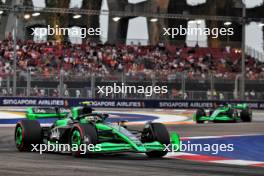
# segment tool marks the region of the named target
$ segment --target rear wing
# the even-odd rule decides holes
[[[69,110],[63,108],[53,107],[30,107],[32,108],[28,108],[26,114],[26,118],[32,120],[44,118],[65,118],[69,112]]]

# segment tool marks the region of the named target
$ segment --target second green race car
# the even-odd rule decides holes
[[[243,103],[245,104],[235,104],[237,105],[227,104],[226,103],[212,110],[209,110],[207,113],[204,108],[203,110],[202,108],[198,109],[197,110],[193,117],[194,121],[198,123],[211,122],[251,122],[252,120],[252,112],[248,105],[249,104]]]
[[[92,108],[85,104],[83,106],[73,107],[70,112],[61,112],[59,108],[29,108],[27,114],[27,119],[17,123],[15,130],[15,140],[16,146],[19,151],[32,151],[33,147],[39,149],[39,145],[43,144],[47,145],[64,144],[69,146],[71,153],[75,156],[80,156],[83,154],[105,153],[130,152],[144,153],[150,157],[164,157],[169,152],[165,149],[171,144],[178,145],[180,143],[178,134],[174,133],[170,136],[164,124],[151,122],[145,124],[143,130],[134,130],[128,129],[124,122],[112,123],[107,122],[108,114],[94,113]],[[51,117],[55,117],[59,118],[50,126],[46,127],[41,126],[37,119],[45,118],[49,118]],[[88,146],[90,148],[85,148],[84,152],[83,147]]]

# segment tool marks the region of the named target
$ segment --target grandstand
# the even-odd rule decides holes
[[[264,85],[262,81],[264,77],[264,68],[263,57],[245,50],[245,41],[244,30],[246,23],[253,21],[262,22],[262,16],[258,17],[254,11],[259,11],[263,5],[252,8],[246,8],[241,1],[234,2],[222,1],[208,2],[194,6],[188,4],[182,1],[153,2],[149,1],[134,3],[123,1],[119,4],[114,1],[99,1],[95,3],[84,0],[82,5],[77,8],[70,7],[69,2],[57,2],[47,1],[45,7],[34,7],[32,1],[15,1],[1,2],[1,17],[3,21],[0,25],[1,34],[0,43],[0,79],[2,96],[17,95],[21,96],[64,97],[107,98],[148,98],[141,95],[115,95],[108,97],[98,94],[96,90],[98,85],[116,83],[151,85],[168,85],[169,91],[167,95],[156,95],[149,98],[168,99],[230,99],[234,100],[243,99],[261,99],[263,95]],[[186,35],[173,38],[161,36],[163,27],[172,27],[180,24],[187,27],[191,19],[198,26],[199,18],[204,19],[204,24],[210,28],[232,26],[236,31],[234,36],[221,36],[215,40],[208,35],[206,48],[199,46],[198,35],[195,47],[186,44]],[[47,40],[36,40],[35,36],[30,35],[30,28],[44,28],[48,25],[62,27],[79,26],[89,28],[100,28],[99,16],[103,14],[109,16],[108,38],[103,43],[100,36],[83,39],[81,44],[73,43],[68,39],[72,36],[46,36]],[[133,42],[128,45],[127,33],[129,20],[139,16],[145,16],[147,21],[149,41],[143,45]],[[213,4],[217,5],[220,12],[215,9],[208,14],[207,10]],[[108,10],[100,11],[101,5],[107,2]],[[177,6],[185,9],[188,13],[170,7]],[[239,16],[241,11],[247,13],[249,18]],[[228,7],[227,13],[220,11]],[[49,17],[54,13],[60,16]],[[238,92],[242,93],[239,98]],[[142,13],[143,8],[146,12]]]
[[[120,45],[112,45],[96,43],[87,43],[79,45],[75,44],[67,43],[60,44],[52,42],[38,43],[31,41],[19,41],[17,53],[19,70],[25,72],[29,69],[31,73],[36,75],[40,74],[48,78],[52,75],[59,74],[62,69],[67,76],[90,76],[92,72],[103,76],[114,75],[123,72],[127,75],[140,76],[147,77],[154,73],[167,81],[174,78],[171,74],[180,73],[185,71],[189,79],[197,79],[204,78],[211,72],[215,78],[235,79],[236,75],[239,74],[241,53],[239,49],[220,48],[202,48],[178,47],[174,45],[160,46]],[[11,40],[2,40],[0,44],[1,70],[1,77],[10,74],[13,54],[13,44]],[[264,79],[263,67],[263,63],[251,57],[247,57],[247,78],[250,80]]]
[[[17,41],[17,51],[18,67],[17,73],[21,83],[20,96],[26,95],[26,83],[29,75],[38,90],[33,86],[31,92],[31,96],[59,96],[59,90],[53,89],[59,85],[60,78],[63,74],[63,80],[69,82],[67,89],[63,94],[68,97],[83,96],[85,97],[92,93],[85,93],[84,88],[76,86],[73,81],[82,81],[91,85],[91,77],[101,78],[100,82],[104,81],[107,82],[116,81],[122,82],[122,76],[127,78],[126,81],[143,82],[147,85],[147,82],[155,82],[172,83],[170,93],[175,95],[170,97],[181,98],[182,80],[182,74],[185,73],[185,79],[190,82],[194,80],[202,82],[212,76],[215,81],[224,81],[235,82],[236,77],[240,72],[240,67],[241,53],[238,49],[222,48],[221,49],[213,48],[188,47],[171,45],[142,46],[133,44],[129,45],[119,44],[113,45],[97,43],[93,42],[80,44],[62,43],[51,42],[37,43],[29,40],[27,41]],[[0,65],[2,86],[7,86],[2,89],[2,95],[7,95],[11,88],[7,88],[9,78],[14,71],[12,69],[13,45],[12,40],[7,39],[0,42]],[[264,80],[264,63],[257,60],[251,57],[247,57],[246,67],[247,71],[247,79],[251,81]],[[188,86],[189,91],[189,97],[200,99],[207,97],[207,93],[204,89],[211,89],[211,85],[209,84],[202,88],[198,88],[194,86]],[[218,93],[223,92],[226,96],[231,98],[235,83],[226,93],[226,87],[222,86],[218,86],[218,92],[217,99],[220,98]],[[41,81],[49,81],[48,87],[42,88]],[[81,91],[80,95],[76,95],[76,91]],[[157,97],[161,99],[167,97]],[[140,99],[145,97],[136,97]],[[40,90],[46,90],[41,92]]]

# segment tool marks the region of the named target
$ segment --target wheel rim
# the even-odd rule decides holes
[[[71,137],[71,144],[73,145],[74,144],[78,146],[80,146],[81,142],[81,135],[79,131],[78,130],[74,130]]]
[[[18,127],[16,131],[16,135],[14,136],[16,136],[15,141],[16,141],[16,145],[19,146],[22,144],[23,137],[22,128],[20,127]]]

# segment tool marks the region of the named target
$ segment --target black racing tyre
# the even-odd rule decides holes
[[[40,144],[42,143],[41,138],[42,140],[42,130],[39,122],[35,120],[22,120],[16,124],[15,131],[15,142],[16,146],[19,151],[31,151],[33,147],[32,145],[35,144]]]
[[[167,129],[165,125],[160,123],[148,123],[150,124],[146,124],[146,126],[143,130],[141,138],[142,142],[150,142],[157,141],[164,145],[166,145],[170,144],[170,137]],[[168,152],[169,151],[150,151],[152,152],[148,152],[145,154],[149,157],[161,157],[165,156]]]
[[[97,132],[95,127],[93,125],[89,124],[76,124],[72,129],[69,138],[71,149],[72,155],[76,157],[80,157],[83,154],[89,154],[90,152],[86,150],[83,149],[85,149],[84,146],[87,147],[92,144],[94,146],[97,144],[98,138]]]
[[[206,116],[205,110],[201,108],[199,110],[198,108],[195,115],[196,117],[196,123],[204,123],[204,121],[200,120],[201,117]]]
[[[251,122],[252,120],[252,115],[249,109],[245,109],[241,111],[240,114],[240,118],[242,121],[243,122]]]

